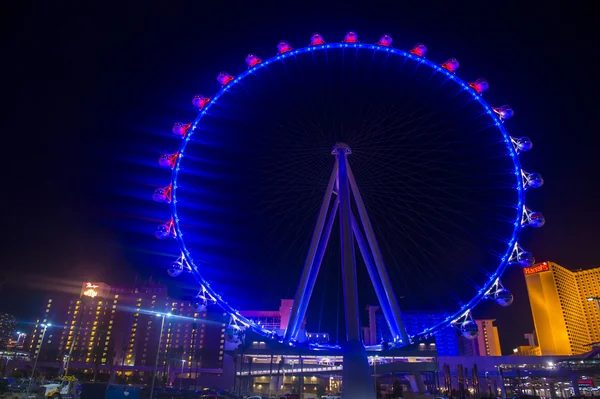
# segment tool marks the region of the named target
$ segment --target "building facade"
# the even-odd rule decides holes
[[[479,334],[476,339],[470,340],[461,336],[457,329],[449,327],[440,330],[434,334],[436,348],[439,356],[501,356],[500,342],[497,327],[493,325],[494,319],[477,319],[476,322],[479,330]],[[369,326],[363,328],[364,341],[368,345],[375,345],[392,339],[386,320],[379,306],[367,306]],[[443,314],[434,312],[418,312],[404,311],[402,315],[406,331],[410,335],[416,334],[428,327],[443,321],[447,317]]]
[[[596,303],[588,300],[588,298],[600,295],[600,268],[585,270],[572,271],[552,262],[542,262],[524,270],[525,278],[536,331],[538,344],[543,355],[574,355],[588,352],[592,343],[600,341],[600,313]]]
[[[391,342],[392,338],[385,318],[379,306],[367,306],[369,326],[363,328],[364,341],[368,345],[377,345],[384,341]],[[421,331],[427,327],[439,323],[445,319],[444,314],[433,312],[403,312],[402,315],[406,330],[409,335],[415,334]],[[440,356],[456,356],[460,354],[459,341],[459,335],[456,329],[450,328],[445,328],[435,333],[435,342],[437,350]]]
[[[263,326],[269,330],[275,331],[278,335],[283,336],[288,325],[294,301],[293,299],[281,299],[279,309],[277,310],[241,310],[240,314],[255,323]],[[312,342],[327,343],[323,341],[330,339],[328,334],[307,333],[305,329],[306,324],[306,320],[303,320],[301,324],[300,330],[297,338],[299,342],[303,342],[309,340]]]
[[[5,349],[8,347],[16,333],[16,320],[14,316],[10,314],[6,313],[0,313],[0,350]]]
[[[158,351],[159,371],[171,375],[172,368],[178,370],[181,378],[193,378],[202,373],[219,373],[223,366],[225,334],[227,319],[219,307],[195,308],[190,301],[177,300],[169,297],[166,286],[151,284],[138,287],[124,287],[110,286],[101,282],[83,283],[80,296],[59,294],[48,297],[42,315],[35,324],[27,347],[35,356],[39,352],[41,362],[61,362],[61,368],[92,370],[142,379],[154,369]],[[47,329],[41,325],[51,323]]]

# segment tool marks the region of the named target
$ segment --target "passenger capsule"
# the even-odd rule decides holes
[[[480,78],[475,81],[468,84],[473,89],[479,94],[481,94],[487,90],[489,89],[489,85],[487,81],[482,78]]]
[[[351,31],[346,34],[344,40],[342,40],[346,43],[358,43],[358,37],[356,33],[352,31]]]
[[[514,297],[512,293],[508,290],[504,288],[500,288],[495,292],[494,297],[494,299],[498,305],[505,307],[510,305],[513,303]]]
[[[159,225],[155,233],[156,238],[160,239],[164,239],[168,238],[175,237],[172,221],[167,222],[167,223]]]
[[[325,42],[322,36],[318,33],[314,33],[311,37],[310,42],[310,46],[314,46],[318,45],[325,44]]]
[[[282,54],[293,50],[293,49],[289,44],[288,42],[284,41],[280,41],[277,46],[278,52],[278,54]]]
[[[210,98],[197,94],[199,95],[195,95],[192,101],[192,104],[200,110],[201,110],[205,107],[208,102],[210,102]]]
[[[173,169],[175,165],[178,155],[177,153],[173,154],[162,154],[159,159],[159,165],[162,167],[169,168]]]
[[[478,328],[477,324],[473,321],[471,320],[467,320],[461,324],[460,329],[462,336],[470,340],[477,338],[479,334]]]
[[[240,327],[236,325],[229,325],[225,330],[225,338],[228,342],[233,343],[239,342],[241,333],[242,332]]]
[[[539,228],[537,227],[542,227],[545,223],[545,218],[541,212],[532,212],[527,216],[529,226]]]
[[[226,72],[222,72],[218,75],[217,80],[222,86],[226,86],[229,83],[234,79],[234,76],[230,75]]]
[[[544,179],[540,173],[526,173],[524,177],[525,179],[525,183],[527,187],[536,188],[542,187],[544,183]]]
[[[192,307],[193,307],[199,312],[204,312],[208,306],[208,302],[206,298],[203,294],[198,294],[192,301]]]
[[[187,133],[191,127],[191,123],[186,124],[182,122],[177,122],[173,125],[172,132],[172,133],[178,136],[185,138],[187,134]]]
[[[416,55],[420,57],[424,57],[427,51],[427,47],[422,43],[417,43],[410,51],[410,53]]]
[[[377,45],[381,46],[390,47],[392,46],[392,37],[386,34],[382,36],[381,37],[377,43]]]
[[[160,188],[156,188],[152,196],[152,199],[157,202],[165,202],[170,203],[171,201],[171,186],[169,185],[170,186]]]
[[[449,71],[449,72],[454,73],[456,72],[460,65],[457,59],[455,58],[450,58],[440,65]]]
[[[518,152],[522,152],[531,150],[533,146],[533,144],[530,138],[528,137],[513,138],[511,137],[513,143],[515,147],[515,148]]]
[[[181,260],[179,259],[175,261],[174,261],[167,270],[167,273],[172,277],[177,277],[182,274],[184,270],[184,266]]]
[[[251,68],[263,61],[255,55],[253,54],[249,54],[246,58],[246,62],[249,68]]]
[[[492,107],[493,112],[495,112],[498,116],[501,121],[512,118],[514,116],[514,112],[512,108],[508,105],[504,105],[500,107]]]
[[[532,267],[535,263],[535,259],[531,252],[526,251],[522,251],[517,255],[516,259],[518,265],[524,268]]]

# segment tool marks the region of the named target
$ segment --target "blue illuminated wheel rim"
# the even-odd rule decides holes
[[[259,63],[234,78],[206,103],[192,123],[179,148],[178,155],[174,160],[171,181],[172,186],[171,210],[173,231],[182,255],[182,259],[195,277],[210,300],[220,306],[231,315],[235,323],[246,327],[266,337],[276,338],[275,333],[266,329],[243,316],[220,295],[205,278],[186,242],[186,233],[181,220],[178,205],[178,184],[183,163],[187,155],[186,150],[195,133],[200,132],[203,120],[210,112],[212,108],[238,84],[244,84],[244,80],[267,70],[271,65],[288,61],[300,55],[315,54],[328,51],[351,50],[381,54],[391,57],[399,57],[404,63],[409,62],[416,68],[429,68],[433,77],[439,75],[447,82],[454,85],[469,95],[484,112],[499,134],[512,163],[515,200],[512,205],[514,215],[512,233],[505,240],[505,248],[503,253],[497,253],[498,263],[494,270],[469,301],[465,302],[454,312],[446,312],[444,319],[412,335],[423,336],[431,334],[461,318],[489,293],[509,265],[515,254],[515,249],[522,228],[523,214],[526,210],[524,203],[525,185],[518,155],[518,149],[497,114],[477,92],[457,76],[439,65],[409,52],[385,46],[356,43],[328,43],[296,49],[275,56]]]

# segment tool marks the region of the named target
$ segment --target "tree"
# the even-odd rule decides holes
[[[326,392],[325,386],[321,384],[320,383],[317,387],[317,395],[320,397],[324,396]]]

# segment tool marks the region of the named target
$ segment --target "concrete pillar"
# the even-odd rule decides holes
[[[578,396],[580,395],[580,391],[578,383],[579,377],[578,375],[573,375],[571,381],[573,389],[574,393],[573,391],[574,396]]]
[[[553,399],[557,399],[556,391],[555,388],[555,384],[554,382],[550,382],[549,384],[550,394],[550,398]]]
[[[413,372],[412,375],[406,375],[406,379],[410,382],[413,392],[420,394],[425,394],[426,392],[426,388],[423,381],[422,376],[420,372]]]

